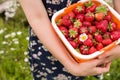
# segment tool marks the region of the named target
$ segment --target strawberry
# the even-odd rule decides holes
[[[96,30],[96,26],[91,26],[87,29],[90,31],[88,32],[92,34],[96,32],[97,28]]]
[[[107,20],[103,20],[101,21],[97,24],[96,25],[97,29],[98,29],[104,33],[107,32],[108,25],[108,21]]]
[[[89,38],[82,43],[87,46],[92,46],[93,45],[93,41]]]
[[[88,34],[88,38],[93,39],[93,35],[92,34]]]
[[[61,21],[62,24],[67,27],[71,25],[72,23],[69,15],[65,15],[65,17],[64,15]]]
[[[88,54],[91,54],[97,51],[97,49],[93,46],[89,49]]]
[[[61,20],[63,19],[58,19],[56,22],[57,26],[61,26],[62,25]]]
[[[89,54],[88,53],[89,48],[87,46],[83,45],[82,46],[81,44],[80,49],[81,54],[85,55]]]
[[[73,13],[72,11],[68,13],[68,16],[71,18],[75,18],[75,16],[74,11]]]
[[[105,32],[107,33],[103,34],[103,38],[106,39],[106,38],[110,38],[110,32]]]
[[[85,13],[85,6],[83,5],[82,6],[78,6],[72,11],[76,14]]]
[[[87,21],[83,21],[83,26],[84,26],[88,27],[92,25],[91,22]]]
[[[86,12],[94,12],[97,6],[95,4],[90,7],[86,9]]]
[[[79,44],[82,44],[82,40],[81,42],[80,37],[79,35],[78,37],[74,39],[75,42]]]
[[[80,20],[76,20],[74,23],[74,27],[76,28],[80,28],[81,25],[82,27],[82,24]]]
[[[68,29],[70,29],[74,27],[73,23],[72,25],[68,26]]]
[[[81,28],[80,26],[79,32],[80,34],[85,33],[87,34],[88,32],[88,28],[83,26]]]
[[[112,40],[116,40],[120,38],[120,31],[113,31],[110,36]]]
[[[78,35],[78,28],[72,27],[74,28],[70,28],[69,30],[69,34],[70,38],[76,38]]]
[[[93,46],[95,46],[99,43],[94,39],[92,39],[93,43]]]
[[[59,27],[59,28],[62,33],[65,37],[68,37],[68,31],[66,27],[62,26]]]
[[[85,20],[91,22],[94,20],[94,14],[90,12],[89,12],[85,14]]]
[[[110,14],[107,14],[104,18],[105,20],[110,21],[112,20],[112,18]]]
[[[96,47],[97,50],[99,50],[103,48],[104,47],[102,43],[98,43]]]
[[[77,16],[76,14],[76,19],[81,21],[82,23],[84,20],[84,14],[78,14]]]
[[[109,22],[108,29],[110,32],[115,31],[117,28],[117,24],[114,22]]]
[[[109,38],[107,38],[103,40],[102,43],[104,45],[108,45],[112,43],[112,40]]]
[[[96,4],[95,4],[90,0],[84,4],[87,8],[86,7],[86,12],[94,12],[97,6]]]
[[[100,13],[98,12],[105,14],[103,15],[107,15],[108,9],[105,5],[99,5],[101,6],[97,6],[95,12],[98,13]]]
[[[69,41],[69,42],[72,46],[73,48],[77,48],[78,46],[78,44],[77,43],[73,41]]]
[[[98,21],[103,20],[105,15],[101,12],[97,13],[95,13],[95,19]]]
[[[95,36],[95,40],[98,42],[102,42],[103,38],[102,40],[102,35],[98,34],[96,35]]]

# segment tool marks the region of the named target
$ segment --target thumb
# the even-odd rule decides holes
[[[104,62],[104,59],[93,59],[95,60],[91,60],[90,63],[91,65],[96,66]]]
[[[104,53],[98,56],[98,59],[102,59],[108,57],[109,55],[109,53],[107,52],[105,53]]]

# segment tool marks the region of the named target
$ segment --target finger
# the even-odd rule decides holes
[[[97,73],[98,74],[105,73],[109,71],[110,69],[111,62],[110,62],[108,63],[107,63],[105,67],[96,67],[95,69]]]
[[[106,67],[110,69],[111,62],[108,62],[106,65]]]
[[[98,55],[98,59],[102,59],[107,57],[110,56],[110,52],[105,52],[107,53],[104,53],[99,56]]]
[[[96,73],[96,74],[100,74],[108,72],[110,69],[109,67],[98,67],[95,69]]]
[[[99,65],[104,62],[104,59],[96,59],[92,60],[89,62],[92,66],[96,66]]]

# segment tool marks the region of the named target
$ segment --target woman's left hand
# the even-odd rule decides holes
[[[105,53],[100,55],[98,58],[101,59],[105,59],[105,63],[111,62],[111,61],[120,57],[120,45],[117,46],[109,51]]]

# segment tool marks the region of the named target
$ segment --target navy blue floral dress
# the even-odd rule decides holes
[[[81,80],[84,78],[82,77],[76,77],[67,72],[67,71],[59,61],[53,57],[50,53],[42,44],[38,39],[37,37],[32,30],[31,28],[30,31],[30,37],[29,52],[29,58],[31,69],[33,74],[34,80]],[[42,0],[48,13],[48,15],[51,21],[51,16],[58,10],[62,9],[62,8],[66,7],[67,1],[68,0]],[[72,3],[79,1],[77,0],[73,0],[74,2]]]

